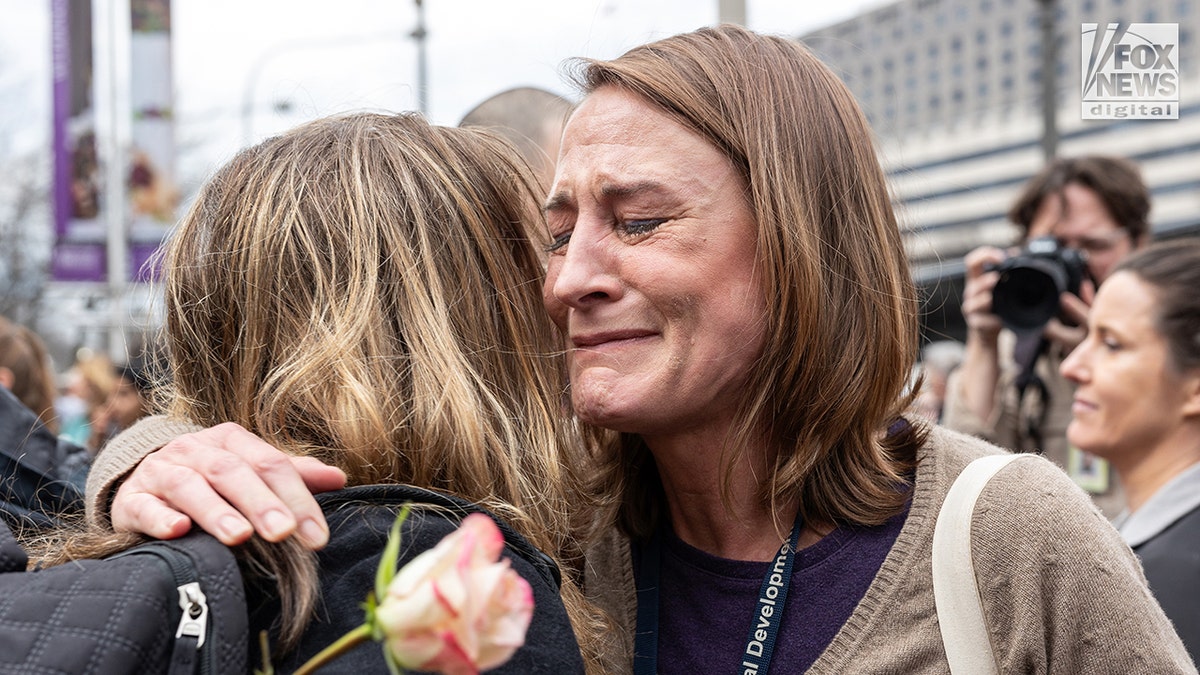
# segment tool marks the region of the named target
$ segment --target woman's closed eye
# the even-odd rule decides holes
[[[1121,351],[1125,347],[1122,341],[1109,331],[1101,327],[1097,331],[1098,342],[1103,346],[1106,351],[1111,352]]]
[[[653,219],[641,219],[618,221],[615,228],[621,235],[637,237],[651,232],[670,219],[664,218],[655,218]],[[555,235],[552,241],[545,249],[547,253],[559,252],[568,245],[572,236],[573,229],[565,232]]]
[[[642,219],[621,221],[618,225],[618,229],[625,234],[634,236],[649,233],[669,220],[665,218],[656,218],[654,219]]]
[[[553,253],[560,250],[568,244],[572,235],[572,231],[567,231],[560,234],[554,235],[552,242],[544,248],[547,253]]]

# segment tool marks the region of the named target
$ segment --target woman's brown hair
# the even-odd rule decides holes
[[[903,392],[918,350],[917,301],[898,227],[866,120],[846,86],[800,43],[727,25],[675,36],[635,48],[613,61],[584,61],[577,79],[586,94],[611,85],[636,94],[708,140],[726,154],[747,185],[745,196],[757,222],[759,275],[770,307],[765,349],[750,376],[739,427],[726,442],[728,467],[765,436],[771,446],[773,470],[762,482],[758,497],[766,504],[797,499],[807,521],[878,524],[902,508],[908,496],[903,487],[924,431],[910,424],[891,434],[886,431],[911,401]],[[611,450],[604,456],[603,493],[621,495],[619,523],[634,536],[646,536],[661,511],[660,488],[649,453],[637,438],[591,429],[590,434]]]
[[[0,316],[0,367],[11,373],[12,382],[11,391],[20,402],[35,413],[42,422],[53,432],[57,433],[60,428],[54,406],[56,395],[55,378],[48,352],[41,338],[30,329]]]

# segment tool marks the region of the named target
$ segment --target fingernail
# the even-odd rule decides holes
[[[282,512],[277,510],[272,510],[265,513],[263,517],[265,532],[268,539],[276,540],[283,537],[289,533],[294,526],[294,522]]]
[[[244,519],[231,515],[226,515],[219,520],[218,527],[221,535],[227,539],[231,540],[235,540],[243,538],[250,533],[250,526]]]
[[[300,536],[306,545],[312,548],[318,548],[322,547],[327,543],[328,537],[327,531],[315,521],[310,519],[306,519],[301,524],[299,530]]]

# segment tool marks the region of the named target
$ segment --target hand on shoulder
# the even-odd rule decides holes
[[[319,549],[328,541],[328,530],[322,512],[311,493],[343,488],[347,476],[340,470],[308,457],[294,457],[280,451],[237,424],[228,423],[176,437],[161,448],[147,455],[120,485],[111,504],[111,519],[115,530],[139,532],[157,538],[172,539],[186,533],[194,522],[229,546],[244,542],[254,531],[269,541],[279,541],[295,534],[306,547]]]

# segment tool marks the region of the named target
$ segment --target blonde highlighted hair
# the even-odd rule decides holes
[[[416,115],[359,113],[316,120],[241,152],[208,181],[169,242],[165,257],[166,343],[173,378],[168,388],[169,414],[205,426],[234,421],[290,454],[313,456],[346,471],[350,484],[405,483],[454,494],[478,503],[500,516],[564,567],[563,596],[586,658],[593,629],[591,616],[574,581],[583,545],[574,535],[583,504],[577,474],[588,469],[583,446],[559,403],[564,385],[559,344],[541,305],[543,227],[537,182],[509,144],[485,132],[432,126]],[[318,589],[315,557],[289,541],[275,546],[255,539],[250,560],[281,586],[284,643],[294,643],[312,612]]]

